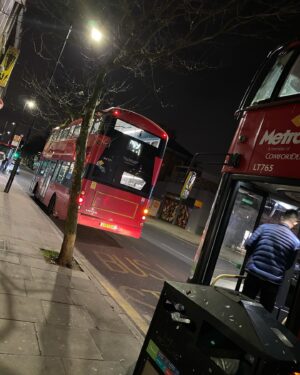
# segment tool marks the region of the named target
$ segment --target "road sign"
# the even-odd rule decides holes
[[[18,147],[22,139],[22,136],[20,135],[14,135],[13,139],[11,143],[11,146]]]
[[[190,193],[195,182],[197,176],[196,172],[192,171],[190,171],[187,176],[180,194],[180,198],[183,199],[187,199]]]

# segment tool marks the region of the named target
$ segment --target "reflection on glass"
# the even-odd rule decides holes
[[[158,148],[160,143],[160,138],[152,134],[145,131],[144,130],[133,125],[125,122],[119,119],[117,119],[115,126],[115,130],[116,130],[126,135],[139,140],[152,146],[156,148]]]
[[[251,234],[253,231],[256,220],[258,215],[262,200],[262,196],[240,188],[238,192],[223,241],[213,277],[223,274],[232,274],[237,275],[240,273],[240,269],[243,264],[246,252],[245,253],[244,244],[246,240]],[[222,279],[216,284],[231,289],[235,289],[237,281],[236,279]]]
[[[258,103],[264,100],[266,100],[270,98],[277,83],[285,66],[289,60],[292,54],[292,50],[288,53],[283,55],[280,55],[274,65],[265,78],[261,86],[257,92],[251,104]]]
[[[123,185],[125,185],[138,190],[142,190],[146,182],[141,178],[133,175],[129,173],[125,172],[122,175],[120,183]]]
[[[137,155],[140,156],[142,147],[142,144],[141,143],[134,140],[130,140],[128,144],[128,150]]]

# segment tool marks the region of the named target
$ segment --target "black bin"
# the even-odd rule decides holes
[[[237,292],[215,287],[173,282],[165,282],[164,287],[135,368],[132,375],[190,375],[215,374],[238,375],[242,374],[269,375],[290,375],[295,371],[299,371],[299,350],[296,338],[283,326],[277,321],[259,304],[248,299]]]

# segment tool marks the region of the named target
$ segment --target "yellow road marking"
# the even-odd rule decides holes
[[[115,287],[113,287],[107,279],[99,273],[99,272],[86,258],[77,251],[76,252],[76,258],[80,260],[80,265],[86,273],[92,275],[92,277],[98,281],[105,290],[116,302],[125,312],[131,319],[144,335],[146,335],[149,326],[146,320],[139,314],[135,308],[122,297]]]

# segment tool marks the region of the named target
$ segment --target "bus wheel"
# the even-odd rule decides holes
[[[47,207],[47,212],[49,216],[53,215],[56,201],[56,197],[57,196],[53,195],[52,196]]]

